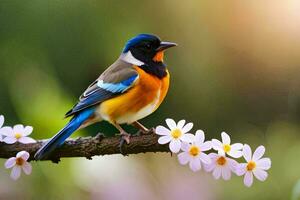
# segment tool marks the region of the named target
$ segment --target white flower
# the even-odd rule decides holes
[[[188,163],[192,171],[197,171],[201,169],[201,161],[205,164],[210,164],[211,160],[209,156],[203,152],[211,149],[211,142],[209,141],[204,142],[205,138],[204,132],[202,130],[198,130],[195,135],[192,143],[183,143],[182,146],[182,150],[184,151],[179,154],[178,155],[178,159],[180,164],[184,165]]]
[[[192,129],[193,125],[193,123],[187,123],[185,126],[185,120],[180,120],[177,125],[176,122],[172,119],[166,119],[166,122],[169,128],[169,129],[166,128],[162,126],[158,126],[155,131],[157,135],[161,135],[161,136],[158,141],[159,144],[166,144],[170,142],[169,147],[172,153],[177,153],[179,152],[181,147],[181,143],[184,142],[188,143],[191,142],[194,136],[193,134],[187,133],[188,132]]]
[[[243,155],[247,163],[242,163],[238,165],[236,173],[240,176],[245,174],[244,179],[244,184],[248,187],[252,186],[253,180],[253,174],[258,180],[263,181],[265,181],[268,175],[269,174],[265,171],[271,168],[271,162],[270,158],[262,158],[265,152],[265,148],[264,146],[260,146],[257,148],[252,157],[252,152],[250,146],[246,144],[245,143],[243,150]]]
[[[235,173],[238,162],[230,158],[226,157],[227,156],[222,154],[222,155],[214,153],[210,153],[208,156],[211,158],[212,162],[209,164],[204,165],[204,169],[208,172],[212,172],[212,174],[215,179],[219,179],[222,175],[222,177],[224,180],[229,180],[231,177],[231,172],[233,172]]]
[[[10,169],[8,168],[12,168],[11,174],[10,175],[12,179],[16,180],[20,177],[22,169],[23,169],[24,173],[28,175],[31,174],[32,170],[32,167],[30,163],[28,162],[27,161],[30,156],[28,152],[24,151],[20,151],[22,152],[17,153],[16,157],[12,157],[8,159],[5,163],[5,168]]]
[[[212,142],[213,150],[214,148],[217,152],[218,150],[218,154],[223,155],[227,154],[228,155],[234,158],[238,158],[242,156],[243,155],[241,149],[242,151],[243,145],[240,143],[236,143],[231,145],[231,141],[230,137],[227,133],[223,132],[221,133],[222,141],[222,142],[216,139],[213,139]]]
[[[2,141],[2,127],[4,123],[4,116],[2,115],[0,115],[0,141]]]
[[[12,144],[18,141],[18,142],[26,144],[29,143],[33,143],[37,142],[33,139],[27,136],[31,134],[33,130],[33,127],[29,126],[23,127],[25,126],[18,124],[20,125],[15,125],[13,128],[9,127],[3,127],[2,129],[2,133],[5,137],[3,140],[4,142],[8,144]]]

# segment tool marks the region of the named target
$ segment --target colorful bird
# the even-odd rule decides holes
[[[49,155],[53,150],[63,144],[66,139],[75,131],[100,121],[105,120],[109,122],[113,125],[120,131],[121,139],[120,147],[126,141],[127,145],[130,141],[130,135],[119,124],[130,124],[138,128],[143,132],[147,132],[149,130],[138,121],[154,112],[162,102],[166,95],[169,87],[169,78],[170,76],[165,64],[163,63],[164,51],[169,48],[178,45],[175,43],[161,41],[159,37],[149,34],[140,34],[128,41],[119,58],[99,76],[99,78],[90,85],[80,97],[78,102],[70,111],[66,113],[66,117],[72,117],[69,123],[61,130],[41,147],[35,155],[36,160],[42,159]]]

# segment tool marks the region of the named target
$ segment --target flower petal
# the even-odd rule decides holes
[[[210,157],[206,154],[204,153],[200,153],[199,157],[202,162],[206,164],[210,164],[212,161]]]
[[[169,135],[165,135],[167,136],[162,136],[158,139],[158,143],[161,144],[165,144],[169,143],[172,139],[173,138]]]
[[[169,128],[172,130],[177,128],[176,123],[173,119],[168,118],[167,120],[166,118],[166,122]]]
[[[182,132],[185,133],[189,132],[193,127],[193,123],[188,123],[182,128]]]
[[[205,139],[205,135],[203,131],[201,130],[197,130],[195,136],[195,144],[199,145],[203,143]]]
[[[180,120],[177,124],[177,128],[180,129],[182,129],[184,126],[186,121],[184,120]]]
[[[181,145],[181,149],[186,152],[190,150],[189,149],[191,145],[188,143],[182,142]]]
[[[183,134],[180,138],[180,140],[184,142],[189,143],[193,142],[195,137],[193,134],[187,133],[185,134]]]
[[[211,149],[212,148],[211,141],[207,141],[202,144],[200,146],[201,151],[207,151]]]
[[[235,158],[239,158],[243,156],[243,152],[239,150],[235,150],[231,149],[227,154],[232,157]]]
[[[31,174],[32,170],[32,167],[30,163],[26,162],[25,162],[22,167],[23,171],[24,171],[24,173],[28,175]]]
[[[270,158],[263,158],[261,159],[256,162],[257,166],[257,168],[261,169],[266,170],[270,169],[271,165],[271,161]]]
[[[230,180],[231,176],[231,171],[229,167],[224,166],[224,167],[221,168],[222,172],[222,176],[224,180]]]
[[[207,172],[211,172],[216,166],[216,162],[217,154],[213,153],[211,153],[207,155],[211,158],[211,163],[209,164],[205,164],[204,162],[204,170]]]
[[[12,137],[8,136],[4,138],[3,141],[4,142],[8,144],[12,144],[16,142],[18,140],[14,137]]]
[[[21,167],[19,166],[14,166],[12,169],[11,174],[12,175],[10,175],[13,180],[16,180],[20,177],[21,173]]]
[[[155,130],[155,133],[158,135],[170,135],[170,130],[162,126],[157,126]]]
[[[220,141],[216,139],[212,139],[212,146],[214,150],[218,151],[222,149],[223,151],[222,144]]]
[[[221,135],[223,145],[224,144],[230,144],[231,142],[230,137],[226,132],[222,132]]]
[[[179,163],[183,165],[187,164],[190,160],[190,155],[186,152],[182,152],[178,154],[178,159]]]
[[[206,172],[210,172],[214,170],[216,166],[213,162],[210,164],[206,164],[202,163],[204,164],[203,167]]]
[[[252,185],[253,181],[253,175],[251,171],[247,171],[244,177],[244,184],[248,187],[250,187]]]
[[[218,155],[225,156],[226,156],[226,154],[224,150],[219,150],[218,153]]]
[[[237,168],[239,164],[236,160],[229,158],[227,158],[228,165],[231,171],[235,173],[236,173],[237,169]],[[247,166],[244,166],[244,170],[245,168]]]
[[[265,151],[265,147],[261,145],[261,146],[258,147],[253,154],[253,159],[252,157],[253,161],[257,162],[255,161],[257,161],[264,155]]]
[[[0,133],[5,136],[9,136],[13,137],[14,136],[13,131],[14,130],[10,127],[6,126],[4,128],[3,126],[0,130]]]
[[[23,135],[24,131],[24,126],[22,124],[18,124],[13,127],[13,131],[14,133],[18,133]]]
[[[212,174],[215,179],[219,179],[221,175],[222,172],[220,167],[218,165],[213,171],[213,173]]]
[[[231,144],[231,149],[227,154],[234,158],[239,158],[243,156],[243,151],[242,153],[243,146],[244,145],[240,143],[236,143],[232,145]]]
[[[214,153],[209,153],[208,156],[213,160],[215,160],[218,156],[218,154]]]
[[[2,115],[0,115],[0,128],[3,126],[4,122],[4,116]]]
[[[29,137],[22,137],[18,139],[18,142],[25,144],[33,143],[37,143],[35,142],[37,141]]]
[[[241,176],[245,174],[246,172],[246,168],[247,164],[245,163],[240,163],[242,164],[238,164],[236,167],[235,174],[236,172],[237,176]]]
[[[249,162],[252,158],[252,153],[251,149],[249,145],[245,144],[243,148],[243,155],[246,161]]]
[[[30,154],[26,151],[20,151],[22,152],[18,152],[16,156],[16,158],[21,158],[26,161],[27,161],[30,156]]]
[[[181,147],[181,143],[180,140],[171,140],[170,144],[169,142],[169,147],[171,151],[171,152],[176,153],[178,153],[179,152]]]
[[[189,165],[192,171],[196,172],[197,171],[201,169],[201,163],[199,159],[197,158],[192,158],[190,161]]]
[[[26,126],[24,129],[23,136],[27,136],[31,134],[33,130],[33,127],[31,126]]]
[[[240,143],[234,143],[236,144],[232,144],[231,147],[232,150],[242,150],[244,145]]]
[[[261,181],[265,181],[267,179],[268,175],[269,174],[265,171],[261,169],[255,169],[253,172],[254,176],[259,180]]]
[[[6,161],[4,165],[5,167],[5,168],[9,169],[7,168],[12,168],[16,163],[16,158],[14,157],[9,158],[7,161]]]

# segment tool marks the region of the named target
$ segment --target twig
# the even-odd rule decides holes
[[[105,137],[99,133],[96,137],[81,137],[74,139],[70,139],[66,141],[64,145],[63,145],[57,149],[48,157],[44,160],[50,160],[55,163],[59,163],[60,158],[67,157],[85,157],[88,159],[92,159],[92,156],[103,155],[120,154],[120,150],[119,146],[120,138],[119,136],[111,137]],[[170,152],[167,145],[161,145],[157,143],[158,136],[151,131],[149,133],[141,135],[134,135],[131,137],[130,144],[123,145],[122,152],[125,154],[134,154],[150,152]],[[30,153],[30,157],[29,160],[34,160],[34,156],[35,152],[39,149],[46,140],[40,140],[36,142],[38,143],[24,144],[19,143],[11,144],[0,143],[0,158],[7,158],[15,156],[19,151],[26,151]]]

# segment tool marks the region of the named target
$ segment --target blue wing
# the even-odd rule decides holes
[[[92,106],[100,103],[108,99],[112,98],[121,94],[125,92],[134,85],[135,82],[138,78],[139,77],[137,73],[134,73],[134,74],[119,82],[113,83],[115,82],[105,82],[104,80],[100,79],[96,80],[84,93],[80,98],[80,101],[68,112],[67,112],[65,116],[68,117],[73,115],[84,109],[88,108]]]
[[[36,160],[40,160],[44,158],[50,154],[53,150],[62,145],[65,140],[74,132],[87,120],[94,114],[95,110],[93,106],[102,102],[105,100],[126,92],[129,88],[133,86],[134,82],[138,79],[138,74],[128,75],[127,73],[127,78],[119,82],[113,83],[105,82],[101,79],[99,79],[92,84],[81,97],[79,102],[66,114],[66,117],[74,115],[68,124],[62,129],[53,137],[44,144],[37,152],[34,156]]]
[[[124,80],[119,83],[104,83],[104,81],[102,80],[98,81],[97,86],[100,88],[113,93],[117,93],[121,92],[122,93],[124,92],[131,87],[132,83],[137,79],[138,75],[134,75],[125,80]]]

